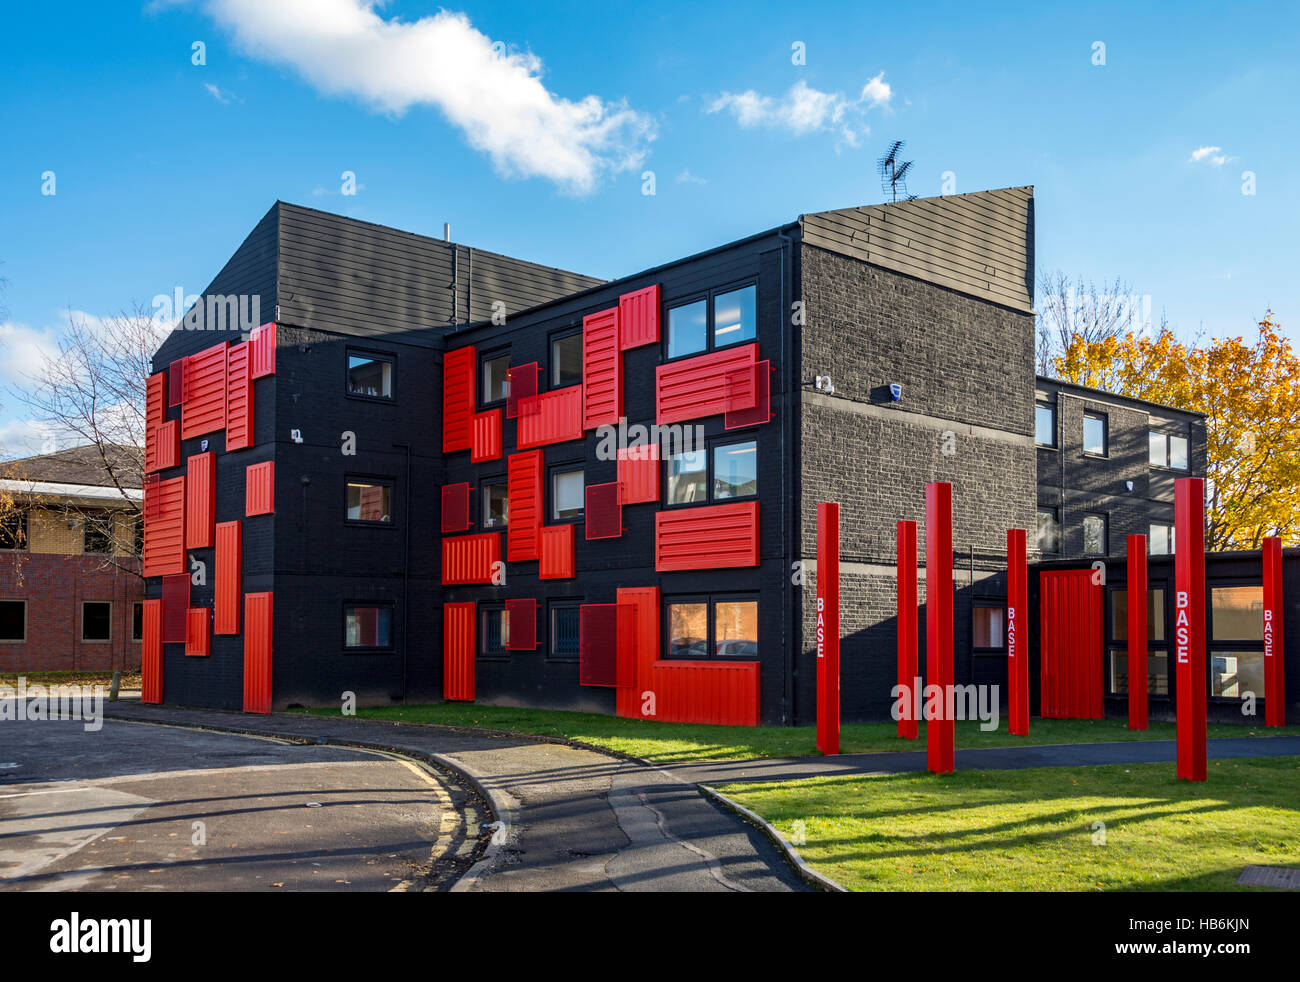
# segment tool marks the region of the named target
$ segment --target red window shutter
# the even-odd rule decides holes
[[[155,463],[158,470],[170,469],[180,465],[181,420],[170,420],[157,428],[155,442]]]
[[[537,614],[538,602],[534,599],[507,599],[505,603],[505,607],[508,633],[505,645],[506,650],[531,651],[537,649]]]
[[[441,490],[441,533],[466,531],[470,526],[469,519],[470,497],[471,489],[469,484],[465,482],[443,486]]]
[[[271,710],[272,694],[273,594],[269,592],[247,594],[244,599],[244,667],[243,712],[269,714]]]
[[[182,409],[181,438],[187,439],[223,429],[226,421],[226,355],[229,344],[222,342],[186,359],[185,378],[185,399]]]
[[[540,370],[538,363],[534,362],[526,365],[512,366],[507,369],[507,397],[505,411],[505,419],[516,419],[520,414],[520,406],[522,401],[538,395],[538,381]]]
[[[575,547],[574,528],[572,524],[545,526],[540,529],[540,544],[539,579],[572,579],[575,575],[574,551]]]
[[[652,704],[643,702],[641,694],[650,689],[651,667],[659,658],[661,614],[659,589],[655,587],[618,588],[617,601],[620,615],[617,659],[620,685],[616,697],[616,714],[629,718],[654,718],[657,713],[644,711],[653,708]],[[625,613],[631,610],[629,623]]]
[[[187,458],[185,522],[186,532],[186,549],[208,548],[214,544],[215,486],[215,452],[206,452]]]
[[[585,686],[615,687],[617,683],[617,604],[585,604],[580,606],[579,684]]]
[[[661,365],[656,370],[657,422],[662,425],[754,408],[758,399],[752,368],[757,362],[758,345],[748,344],[737,348],[714,352]]]
[[[572,386],[531,397],[521,404],[517,427],[517,442],[520,449],[583,439],[585,434],[583,427],[583,389],[579,386]]]
[[[251,341],[233,346],[229,350],[227,359],[226,438],[226,451],[251,448],[254,438],[254,389],[250,366],[250,360],[252,348]]]
[[[246,517],[265,514],[272,514],[274,510],[274,460],[260,463],[246,467]]]
[[[158,599],[148,599],[143,602],[141,658],[142,656],[142,689],[141,702],[151,704],[161,704],[163,695],[162,601]]]
[[[475,414],[473,418],[471,457],[472,462],[479,463],[502,458],[502,410],[498,408]]]
[[[759,514],[757,502],[741,502],[733,504],[676,509],[656,513],[655,570],[662,571],[707,569],[757,566],[759,562]]]
[[[210,611],[206,608],[188,608],[186,620],[185,655],[206,657],[210,655],[210,626],[211,622]]]
[[[145,473],[152,473],[160,469],[157,462],[158,429],[165,421],[167,382],[167,373],[163,372],[150,375],[147,381],[145,436]]]
[[[660,286],[656,284],[646,288],[621,295],[619,301],[619,346],[622,351],[658,342],[660,338]]]
[[[476,605],[472,602],[444,604],[443,631],[444,666],[443,671],[443,696],[445,700],[473,701],[475,697],[475,631]]]
[[[252,347],[250,353],[250,377],[255,379],[274,374],[276,370],[276,324],[272,322],[252,329],[248,342]]]
[[[476,347],[469,346],[447,352],[444,357],[443,372],[443,454],[472,448],[472,420],[475,410],[475,371],[477,360]]]
[[[449,585],[491,583],[493,567],[500,559],[500,533],[481,533],[475,535],[451,537],[442,539],[442,584]]]
[[[186,618],[190,603],[190,579],[188,574],[182,573],[162,577],[163,629],[163,641],[169,643],[186,641]]]
[[[214,633],[224,635],[238,634],[240,627],[240,599],[242,595],[242,525],[238,520],[216,525],[216,566],[214,586]]]
[[[146,489],[146,516],[144,538],[143,572],[146,577],[185,573],[185,477],[154,481]]]
[[[507,485],[509,516],[507,527],[507,558],[512,561],[536,560],[539,555],[539,544],[543,510],[542,490],[544,461],[541,449],[509,455]]]
[[[753,368],[753,389],[757,393],[754,407],[747,409],[726,410],[724,417],[724,428],[728,430],[769,423],[772,416],[770,405],[770,363],[767,359],[756,363]],[[731,391],[738,393],[746,393],[748,384],[740,375],[733,379],[729,376]],[[742,367],[738,372],[746,372],[751,370]]]
[[[588,485],[585,489],[585,508],[584,513],[585,535],[586,540],[622,537],[622,517],[620,499],[620,486],[617,481],[595,485]]]
[[[185,397],[185,370],[186,358],[181,358],[172,362],[167,371],[168,381],[168,397],[167,402],[168,406],[173,407],[183,404]]]
[[[656,443],[618,449],[617,479],[621,490],[621,503],[625,505],[635,503],[656,502],[660,501],[660,445]]]
[[[583,338],[583,429],[592,429],[602,425],[617,425],[622,412],[621,354],[619,348],[618,323],[618,307],[584,317]]]
[[[738,725],[757,726],[759,722],[760,692],[760,663],[756,661],[734,662],[715,660],[690,661],[660,660],[651,666],[648,688],[656,694],[656,716],[660,721],[721,725]]]

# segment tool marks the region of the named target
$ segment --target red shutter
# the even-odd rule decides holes
[[[538,559],[539,543],[543,509],[542,491],[544,459],[542,450],[533,450],[508,456],[508,489],[507,558],[512,562]]]
[[[732,504],[678,509],[658,512],[656,516],[656,540],[655,545],[656,571],[689,570],[757,566],[759,562],[759,507],[757,502],[742,502]]]
[[[502,410],[497,408],[473,415],[471,459],[474,464],[502,458]]]
[[[167,373],[157,373],[149,376],[147,383],[145,434],[145,473],[152,473],[160,469],[157,462],[158,428],[165,422],[167,383]]]
[[[617,615],[618,609],[616,604],[585,604],[580,606],[580,651],[579,684],[585,686],[615,687],[617,683]]]
[[[146,577],[185,573],[185,477],[149,482],[146,488],[143,572]]]
[[[148,599],[143,602],[141,655],[142,659],[142,687],[141,702],[151,704],[161,704],[163,695],[162,601],[158,599]]]
[[[226,355],[229,342],[222,342],[186,359],[185,380],[185,399],[182,409],[181,438],[187,439],[223,429],[226,422]]]
[[[252,347],[249,354],[250,378],[255,379],[274,374],[276,370],[276,335],[277,325],[272,322],[251,330],[248,342]]]
[[[155,464],[157,470],[164,470],[180,466],[181,420],[172,420],[162,424],[156,429],[155,446]]]
[[[215,531],[216,543],[216,566],[214,586],[214,633],[225,635],[239,634],[240,624],[239,604],[242,593],[242,524],[238,521],[217,524]]]
[[[208,608],[188,608],[186,620],[185,655],[190,656],[210,656],[210,634],[211,616]]]
[[[244,600],[244,667],[243,712],[269,714],[271,710],[272,694],[273,594],[269,592],[246,594]]]
[[[446,538],[442,539],[442,584],[453,585],[480,583],[491,583],[494,564],[500,561],[500,534],[496,532]]]
[[[618,449],[617,475],[622,505],[660,501],[660,446],[656,443]]]
[[[537,646],[537,614],[538,602],[534,599],[507,599],[505,605],[508,634],[505,645],[506,650],[533,651]]]
[[[161,585],[162,595],[163,622],[162,641],[169,643],[184,642],[186,638],[186,619],[190,604],[190,578],[188,574],[183,573],[163,576]]]
[[[757,361],[758,345],[751,344],[671,362],[656,368],[657,394],[657,422],[662,425],[753,408],[757,405],[758,396],[753,368]]]
[[[441,533],[466,531],[469,527],[470,484],[462,482],[443,486],[441,490]]]
[[[254,438],[254,389],[250,366],[252,346],[250,342],[246,342],[229,348],[227,361],[226,436],[226,450],[230,451],[252,447]]]
[[[619,346],[622,351],[658,342],[660,338],[660,286],[656,284],[643,289],[621,295],[619,301]]]
[[[214,544],[215,486],[215,452],[207,452],[187,458],[187,471],[185,521],[185,544],[187,549],[207,548]]]
[[[1104,665],[1102,637],[1102,587],[1092,579],[1092,570],[1045,571],[1040,574],[1040,713],[1043,718],[1101,718],[1105,715],[1102,684]]]
[[[760,662],[727,662],[716,660],[692,661],[659,660],[652,665],[647,689],[655,693],[657,716],[661,721],[704,724],[757,726],[759,722],[760,702]]]
[[[443,372],[443,454],[472,448],[472,419],[475,409],[475,371],[477,359],[476,347],[469,346],[447,352],[444,357]]]
[[[443,637],[444,666],[443,673],[443,699],[448,700],[473,701],[475,697],[475,628],[476,606],[473,602],[444,604]]]
[[[574,527],[571,523],[562,525],[542,527],[540,531],[540,548],[539,579],[572,579],[575,574],[574,552],[575,548]]]
[[[540,370],[538,363],[534,362],[520,366],[513,366],[507,369],[507,394],[505,412],[505,419],[515,419],[519,416],[521,402],[538,394],[538,381]]]
[[[620,499],[620,486],[617,481],[601,484],[586,486],[584,516],[585,538],[589,540],[622,537],[622,519]]]
[[[246,517],[264,514],[272,514],[274,510],[274,461],[267,461],[262,463],[251,465],[246,468]]]
[[[658,659],[660,652],[660,601],[658,587],[618,588],[617,601],[620,616],[617,659],[620,685],[616,697],[616,714],[630,718],[654,718],[657,713],[643,711],[656,709],[653,703],[643,702],[642,694],[650,689],[651,667]]]
[[[742,368],[737,372],[753,372],[753,387],[757,395],[754,407],[746,409],[726,410],[724,417],[724,428],[728,430],[768,423],[772,416],[770,406],[770,362],[767,360],[757,361],[752,369]],[[730,391],[739,393],[745,390],[745,384],[741,375],[728,378]]]
[[[528,398],[521,403],[517,426],[517,443],[520,450],[545,445],[583,439],[583,392],[581,386],[571,386]]]
[[[618,307],[584,317],[583,340],[583,429],[592,429],[601,425],[617,425],[622,413],[621,354],[619,348],[618,323]]]
[[[167,406],[174,407],[183,404],[185,397],[185,369],[186,359],[182,358],[173,361],[167,370],[168,386]]]

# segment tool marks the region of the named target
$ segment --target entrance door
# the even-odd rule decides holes
[[[1094,581],[1094,570],[1045,571],[1040,574],[1040,605],[1041,717],[1048,718],[1100,719],[1104,717],[1103,697],[1102,586]]]

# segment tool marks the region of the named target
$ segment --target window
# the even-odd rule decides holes
[[[1168,652],[1164,650],[1149,650],[1147,658],[1147,692],[1149,696],[1168,696],[1169,692]],[[1109,652],[1109,691],[1115,694],[1127,694],[1129,690],[1128,657],[1127,649],[1117,649]]]
[[[1104,556],[1108,554],[1107,541],[1107,521],[1105,516],[1095,515],[1085,515],[1082,522],[1084,545],[1084,553],[1088,555],[1099,555]]]
[[[1164,590],[1160,588],[1147,590],[1147,641],[1162,642],[1166,641],[1165,628],[1165,609]],[[1126,589],[1112,589],[1111,594],[1111,638],[1115,641],[1128,641],[1128,609]]]
[[[132,537],[131,548],[131,554],[140,559],[143,555],[143,538],[144,530],[142,514],[138,514],[131,517],[131,533]]]
[[[1250,651],[1215,651],[1210,654],[1211,670],[1211,695],[1216,697],[1241,699],[1252,693],[1257,698],[1267,697],[1263,650]]]
[[[28,519],[26,510],[12,510],[0,519],[0,550],[19,550],[27,548],[28,536]]]
[[[585,505],[585,485],[584,472],[581,468],[554,472],[552,476],[552,518],[556,520],[571,519],[575,520],[583,518]]]
[[[1085,413],[1083,419],[1083,451],[1087,454],[1101,456],[1107,456],[1107,420],[1104,415],[1089,413]]]
[[[550,631],[550,656],[552,660],[565,661],[578,661],[580,656],[580,607],[576,604],[555,605],[551,608]]]
[[[392,647],[392,626],[393,610],[390,605],[382,605],[351,603],[344,606],[344,647],[348,649],[387,649]]]
[[[504,658],[509,656],[505,644],[507,637],[507,614],[503,606],[485,606],[480,609],[481,629],[479,633],[480,641],[479,656],[491,658]]]
[[[669,359],[756,339],[756,286],[749,285],[736,289],[730,289],[713,294],[709,297],[673,307],[668,310],[668,355]]]
[[[83,552],[88,555],[112,555],[114,551],[113,518],[112,514],[91,514],[85,516],[83,523]]]
[[[507,373],[510,366],[509,355],[500,355],[486,358],[482,361],[482,403],[489,404],[505,400],[507,388]]]
[[[707,454],[703,449],[670,455],[667,462],[668,469],[667,504],[680,504],[707,500]]]
[[[1052,508],[1039,508],[1037,514],[1036,548],[1042,553],[1058,553],[1059,526],[1056,509]]]
[[[753,496],[757,494],[757,443],[753,440],[737,442],[715,443],[708,452],[702,449],[678,452],[667,457],[667,505],[686,504]]]
[[[1005,608],[1002,602],[995,604],[977,601],[972,609],[973,621],[972,647],[977,651],[1000,652],[1005,649],[1005,635],[1004,628]]]
[[[1147,691],[1150,696],[1169,696],[1169,653],[1167,649],[1165,589],[1159,586],[1147,590]],[[1126,589],[1113,589],[1109,591],[1110,598],[1109,644],[1107,675],[1108,690],[1114,694],[1125,694],[1129,691],[1128,628],[1128,595]]]
[[[583,363],[583,338],[581,332],[554,339],[551,343],[551,389],[577,384],[582,381]]]
[[[713,447],[713,497],[717,499],[755,496],[757,491],[756,441],[748,441],[743,443],[725,444]]]
[[[1040,447],[1056,447],[1056,433],[1055,410],[1053,406],[1041,404],[1035,404],[1035,441]]]
[[[112,604],[108,602],[86,601],[82,603],[82,640],[92,642],[107,641],[111,640],[111,614]]]
[[[25,622],[26,602],[22,600],[0,600],[0,642],[25,642]]]
[[[388,524],[392,522],[391,503],[391,494],[392,488],[390,484],[355,480],[349,480],[347,484],[346,517],[351,522]]]
[[[1216,586],[1211,588],[1211,628],[1214,641],[1263,641],[1263,601],[1262,586]]]
[[[1149,466],[1184,470],[1188,470],[1188,438],[1168,434],[1152,429],[1149,433]]]
[[[481,525],[485,528],[497,528],[504,527],[508,521],[508,484],[503,480],[497,480],[482,486],[482,502]]]
[[[1149,527],[1148,542],[1148,554],[1153,555],[1168,555],[1174,553],[1175,543],[1175,533],[1174,526],[1166,523],[1158,523],[1152,522]]]
[[[701,597],[669,602],[666,606],[667,634],[667,658],[694,660],[712,658],[756,659],[758,655],[757,601],[743,598],[705,598]]]
[[[393,371],[394,363],[391,357],[367,353],[348,351],[347,395],[375,398],[391,399],[393,394]]]
[[[132,612],[132,620],[131,641],[141,641],[143,636],[143,602],[134,602]]]
[[[1210,590],[1210,642],[1214,649],[1209,652],[1211,675],[1210,696],[1241,700],[1251,694],[1258,698],[1267,698],[1263,651],[1263,586],[1256,584],[1212,586]]]

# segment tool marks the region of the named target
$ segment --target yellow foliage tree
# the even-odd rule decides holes
[[[1281,535],[1286,545],[1300,544],[1300,362],[1270,311],[1257,326],[1257,338],[1250,344],[1241,337],[1215,338],[1205,345],[1184,345],[1166,328],[1153,337],[1130,332],[1091,343],[1076,336],[1054,363],[1060,378],[1116,393],[1206,414],[1207,438],[1207,548],[1214,551],[1259,548],[1265,536]]]

